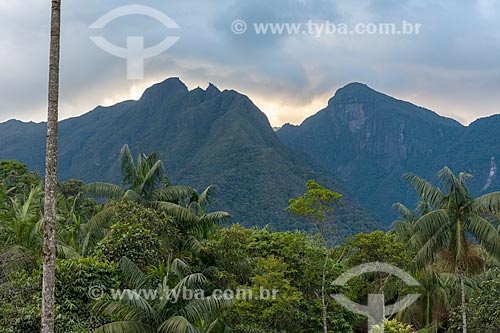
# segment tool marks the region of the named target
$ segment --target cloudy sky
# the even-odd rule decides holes
[[[249,96],[267,115],[275,127],[287,122],[298,123],[324,106],[337,88],[354,81],[363,82],[375,89],[428,108],[467,124],[479,117],[500,113],[500,2],[495,0],[458,1],[454,0],[314,0],[191,1],[115,0],[63,0],[61,84],[61,117],[66,118],[82,114],[99,105],[109,105],[125,99],[137,99],[147,86],[171,76],[179,76],[190,88],[205,87],[210,81],[222,89],[234,89]],[[3,28],[0,32],[0,122],[13,118],[29,121],[41,121],[45,119],[50,0],[4,1],[0,1],[0,18]],[[419,35],[347,34],[311,34],[302,29],[298,34],[264,35],[255,33],[254,23],[299,23],[303,29],[309,21],[316,24],[329,23],[353,28],[357,24],[395,23],[398,27],[404,21],[421,25]],[[167,36],[180,36],[178,42],[161,54],[145,61],[143,80],[128,80],[126,62],[102,50],[89,39],[99,34],[115,44],[125,48],[128,36],[143,36],[147,47],[157,44]],[[153,18],[139,15],[130,15],[119,18],[97,31],[89,26],[103,15],[116,8],[132,4],[150,6],[162,12],[178,24],[179,29],[169,29]],[[247,25],[246,33],[236,34],[231,30],[234,20],[243,20]]]

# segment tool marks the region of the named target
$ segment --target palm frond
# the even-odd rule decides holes
[[[204,332],[207,333],[215,332],[216,329],[218,324],[219,326],[220,322],[218,318],[211,322]]]
[[[19,271],[27,268],[34,265],[36,261],[36,259],[28,253],[28,249],[25,248],[18,245],[13,245],[15,246],[2,247],[0,253],[0,282],[7,279],[8,276],[13,272]]]
[[[460,172],[459,175],[458,179],[461,184],[465,185],[465,181],[468,179],[474,177],[470,174],[465,172]]]
[[[441,183],[448,192],[452,192],[456,195],[459,195],[461,201],[468,201],[472,198],[465,185],[465,180],[473,176],[469,174],[464,172],[460,173],[458,179],[454,174],[447,166],[446,166],[437,173]]]
[[[441,273],[440,275],[446,288],[452,291],[454,295],[459,295],[460,285],[460,276],[456,274],[450,273]],[[465,292],[467,298],[472,298],[476,293],[479,287],[479,285],[476,279],[466,276],[464,276],[464,280]]]
[[[124,275],[126,280],[131,287],[135,289],[143,289],[148,287],[147,279],[145,275],[139,268],[135,263],[126,257],[122,257],[120,261],[120,266]]]
[[[431,207],[430,207],[429,203],[422,200],[420,200],[417,205],[416,212],[419,216],[422,216],[431,211]]]
[[[494,226],[481,216],[472,214],[468,214],[465,221],[467,229],[470,230],[478,241],[482,244],[489,254],[493,256],[497,259],[500,259],[500,236]]]
[[[196,216],[187,208],[180,205],[169,202],[161,201],[157,201],[152,204],[156,209],[164,212],[169,215],[173,217],[180,223],[187,225],[193,225],[196,221]]]
[[[441,184],[444,186],[447,191],[451,191],[454,188],[458,188],[461,184],[457,178],[451,170],[446,166],[445,166],[440,170],[439,170],[437,175],[440,180]]]
[[[228,212],[222,211],[215,211],[217,212],[213,212],[203,215],[200,219],[200,223],[205,224],[215,224],[222,223],[226,221],[231,218],[231,216]]]
[[[132,321],[140,321],[158,325],[161,321],[160,316],[152,304],[149,303],[149,300],[153,301],[162,295],[158,295],[158,290],[153,290],[149,288],[142,288],[147,286],[142,284],[141,288],[127,289],[116,291],[114,300],[106,300],[100,301],[95,304],[93,309],[97,314],[108,315],[121,320]],[[130,261],[125,265],[130,265]],[[137,271],[132,273],[137,275]],[[122,269],[123,267],[123,259],[122,261]],[[133,278],[137,278],[137,276],[133,276]]]
[[[220,312],[224,307],[228,307],[232,304],[232,300],[217,296],[211,295],[203,298],[191,301],[186,307],[182,308],[179,312],[182,316],[193,322],[201,319],[208,320],[213,317],[216,313]]]
[[[178,203],[189,198],[196,192],[193,188],[186,186],[167,186],[157,190],[153,194],[153,199],[156,201],[161,201],[174,203]]]
[[[481,196],[475,199],[472,203],[472,211],[477,214],[490,213],[494,214],[500,212],[500,192],[493,192]]]
[[[102,326],[93,331],[95,333],[155,333],[155,330],[150,326],[140,322],[130,321],[118,321],[109,323]]]
[[[91,183],[83,186],[82,190],[84,194],[91,195],[97,198],[105,198],[118,200],[122,198],[125,192],[123,188],[115,184],[99,182]]]
[[[96,214],[92,216],[90,220],[83,226],[83,230],[85,234],[84,240],[82,246],[82,254],[84,255],[100,240],[104,237],[107,230],[114,222],[113,217],[116,213],[116,208],[112,203]]]
[[[170,270],[180,279],[185,276],[187,272],[189,272],[191,268],[189,264],[185,261],[179,258],[174,258],[176,259],[173,259],[170,266]]]
[[[204,212],[204,210],[198,202],[199,201],[191,201],[187,206],[187,207],[194,215],[199,216],[203,214]]]
[[[407,242],[410,240],[414,233],[415,228],[413,224],[407,221],[394,221],[392,224],[392,229],[395,233],[398,241]]]
[[[142,197],[141,194],[132,189],[127,189],[129,190],[126,190],[122,197],[125,200],[127,200],[135,202],[140,202],[142,201]]]
[[[398,202],[394,204],[393,203],[392,208],[397,211],[398,215],[404,220],[410,221],[414,221],[416,219],[415,215],[412,210],[411,210],[404,205]]]
[[[34,224],[28,237],[29,237],[30,243],[35,243],[35,239],[39,239],[41,243],[42,236],[44,223],[44,220],[42,216],[35,224],[34,222]]]
[[[414,188],[417,193],[422,200],[429,203],[432,207],[437,208],[441,208],[445,200],[445,195],[441,191],[441,190],[431,183],[424,179],[414,174],[405,174],[405,178],[409,181],[410,185]]]
[[[189,250],[194,254],[199,254],[200,252],[203,248],[202,240],[201,240],[197,237],[188,234],[184,237],[183,244],[184,242],[183,247]]]
[[[199,196],[198,201],[200,205],[203,209],[206,209],[206,207],[216,195],[217,186],[213,185],[209,185]]]
[[[200,331],[192,324],[185,318],[181,316],[173,316],[162,323],[158,329],[158,333],[200,333]]]
[[[122,148],[119,155],[119,161],[121,174],[122,184],[125,186],[130,186],[135,183],[136,171],[135,164],[128,145],[126,143]]]
[[[159,153],[157,151],[153,151],[148,155],[144,155],[143,162],[144,167],[145,165],[145,170],[151,169],[153,165],[157,163],[159,161],[161,161],[159,157]]]
[[[196,218],[196,222],[190,225],[187,229],[188,233],[203,239],[208,237],[209,233],[214,230],[217,226],[230,218],[230,214],[226,212],[220,211],[209,213]]]
[[[201,273],[194,273],[186,276],[178,282],[176,286],[172,289],[172,292],[176,292],[179,290],[183,291],[183,288],[190,289],[195,289],[203,287],[203,286],[207,281],[206,277]]]
[[[56,251],[57,255],[63,258],[68,259],[76,259],[81,258],[81,255],[73,248],[65,244],[59,243],[57,244],[56,245]]]
[[[135,322],[140,322],[145,321],[148,319],[145,312],[131,304],[127,303],[122,300],[98,300],[92,305],[91,310],[94,313],[101,316],[108,316],[119,319],[120,321]]]
[[[144,170],[147,172],[143,175],[141,185],[140,183],[139,188],[142,193],[147,192],[152,193],[156,184],[158,184],[158,181],[161,180],[165,173],[163,165],[161,160],[157,160],[148,170]]]
[[[439,209],[430,212],[424,215],[418,219],[415,223],[415,227],[416,231],[423,239],[427,239],[434,235],[437,231],[441,229],[441,227],[450,224],[450,220],[447,209]]]
[[[415,258],[418,267],[424,267],[428,264],[434,261],[437,255],[441,250],[445,249],[449,242],[449,238],[450,236],[448,232],[449,226],[445,224],[440,227],[432,236],[428,238],[424,238],[418,233],[414,234],[415,240],[410,240],[418,244],[422,244],[422,247],[418,251]]]
[[[136,183],[133,185],[138,188],[142,188],[146,189],[147,186],[147,191],[152,191],[156,185],[165,186],[169,185],[169,183],[165,173],[165,169],[162,162],[159,158],[159,154],[156,152],[154,152],[149,155],[142,154],[142,157],[138,158],[137,171],[137,176]],[[141,186],[145,180],[147,185]],[[150,171],[153,169],[152,173]]]

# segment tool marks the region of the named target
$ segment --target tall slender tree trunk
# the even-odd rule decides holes
[[[460,270],[460,275],[461,295],[461,301],[462,321],[462,331],[463,333],[467,333],[467,326],[466,307],[465,289],[464,280],[464,275],[463,270]]]
[[[431,312],[430,300],[430,296],[431,295],[427,294],[426,301],[426,321],[426,326],[429,326],[430,322]]]
[[[44,230],[43,263],[42,303],[41,326],[41,333],[54,333],[54,302],[56,241],[56,196],[57,174],[57,149],[59,82],[60,31],[60,18],[61,0],[52,0],[50,44],[49,76],[48,93],[48,114],[47,123],[46,156],[45,191],[44,214]]]
[[[328,250],[327,250],[324,264],[322,274],[321,296],[322,315],[323,325],[323,333],[328,333],[328,319],[327,315],[326,288],[325,283],[326,285],[326,273],[329,256]]]

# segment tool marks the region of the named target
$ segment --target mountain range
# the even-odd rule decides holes
[[[414,173],[436,182],[436,174],[445,164],[456,172],[465,171],[475,176],[468,183],[469,188],[477,195],[484,191],[493,191],[500,190],[500,183],[496,177],[496,158],[500,152],[500,115],[480,119],[467,126],[429,110],[378,92],[361,83],[352,83],[338,90],[325,108],[307,119],[299,126],[286,124],[277,132],[282,141],[295,150],[307,152],[310,157],[331,171],[353,190],[365,208],[379,220],[382,225],[388,225],[397,217],[391,208],[394,202],[403,202],[411,207],[418,201],[414,193],[403,178],[404,173]]]
[[[233,90],[221,91],[211,83],[206,89],[197,88],[190,91],[179,78],[170,78],[147,89],[138,101],[127,101],[108,107],[100,106],[82,116],[60,121],[59,179],[79,178],[87,182],[98,181],[119,182],[118,152],[124,144],[129,144],[134,154],[159,151],[172,183],[187,185],[202,189],[210,184],[217,184],[219,192],[213,208],[232,212],[233,221],[249,226],[270,226],[276,230],[307,229],[307,225],[285,212],[288,199],[304,193],[307,179],[314,179],[323,185],[344,194],[344,207],[337,209],[337,228],[341,236],[388,226],[396,216],[390,207],[398,200],[411,206],[417,199],[401,177],[406,172],[414,172],[425,177],[432,177],[445,164],[457,170],[469,171],[475,175],[470,184],[472,191],[479,193],[488,185],[486,190],[499,190],[500,186],[492,166],[500,148],[500,116],[485,118],[466,126],[428,110],[377,92],[364,84],[352,83],[338,90],[326,107],[297,126],[287,124],[280,128],[272,128],[267,118],[248,97]],[[45,124],[11,120],[0,124],[0,159],[16,159],[36,170],[44,170]]]
[[[192,186],[200,190],[211,184],[217,185],[218,193],[213,209],[229,210],[233,217],[232,221],[248,226],[261,226],[269,225],[275,230],[308,229],[307,225],[285,212],[289,198],[297,196],[304,192],[306,181],[313,178],[321,184],[344,194],[344,206],[338,212],[338,231],[342,236],[360,231],[372,230],[377,227],[375,219],[360,206],[352,193],[326,169],[303,154],[289,148],[280,141],[265,115],[251,101],[248,97],[232,90],[221,91],[211,84],[205,89],[198,88],[190,90],[177,78],[170,78],[147,89],[138,101],[127,101],[108,107],[98,107],[82,116],[61,121],[59,128],[59,179],[79,178],[87,182],[98,181],[119,182],[118,154],[123,144],[128,144],[134,154],[158,151],[166,167],[167,174],[172,183]],[[45,123],[25,123],[18,121],[9,121],[0,125],[0,159],[15,159],[36,170],[44,170]]]

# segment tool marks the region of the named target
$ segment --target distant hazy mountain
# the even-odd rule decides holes
[[[215,208],[228,210],[234,215],[233,222],[261,226],[270,224],[276,229],[306,228],[305,224],[299,224],[284,211],[289,198],[304,193],[307,179],[315,179],[321,184],[345,194],[345,208],[340,211],[339,232],[344,235],[376,228],[374,220],[356,202],[353,195],[331,173],[304,154],[292,150],[280,141],[263,113],[245,96],[231,90],[221,91],[211,84],[206,90],[198,88],[190,91],[178,78],[172,78],[148,88],[139,101],[126,101],[110,107],[99,107],[82,116],[62,121],[60,125],[60,179],[77,178],[87,181],[108,181],[119,182],[118,153],[123,144],[128,144],[134,153],[158,151],[165,163],[169,177],[173,183],[189,185],[202,189],[210,184],[219,185],[219,195]],[[45,124],[23,123],[16,120],[0,124],[0,159],[15,159],[28,164],[32,169],[44,170]]]
[[[278,132],[278,136],[290,147],[307,153],[318,162],[340,177],[355,193],[363,205],[385,225],[389,225],[395,217],[390,206],[395,202],[400,201],[410,205],[415,203],[416,197],[402,178],[404,172],[413,172],[433,180],[436,172],[445,164],[457,171],[467,171],[476,176],[468,184],[477,195],[486,187],[493,158],[500,156],[500,115],[478,120],[467,127],[451,119],[442,117],[431,111],[377,92],[360,83],[352,83],[337,91],[334,97],[329,100],[327,107],[307,119],[299,126],[285,125]],[[500,190],[500,183],[497,177],[490,177],[491,183],[486,191]]]

